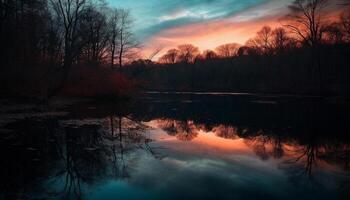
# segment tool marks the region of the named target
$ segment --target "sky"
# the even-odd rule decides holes
[[[235,42],[236,43],[244,44],[246,40],[250,38],[264,25],[277,26],[281,23],[279,19],[288,12],[288,5],[294,0],[106,0],[114,7],[121,7],[130,9],[131,14],[134,20],[134,32],[141,45],[143,58],[147,58],[156,49],[162,49],[159,55],[181,44],[190,43],[198,46],[200,50],[213,49],[222,44]]]

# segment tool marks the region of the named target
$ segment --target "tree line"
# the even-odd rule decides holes
[[[323,94],[327,93],[340,94],[350,93],[349,81],[347,77],[350,71],[347,66],[349,62],[348,55],[350,51],[350,11],[347,6],[350,1],[310,0],[295,0],[289,7],[289,12],[281,21],[281,26],[274,28],[263,26],[256,34],[243,45],[233,43],[223,44],[212,50],[199,51],[199,48],[191,44],[185,44],[169,50],[151,67],[139,76],[149,84],[144,87],[149,90],[201,90],[205,91],[218,90],[223,91],[304,93]],[[130,70],[132,75],[140,73],[138,66],[149,66],[149,63],[144,63],[140,61],[134,63],[134,69]],[[338,6],[337,11],[344,8],[339,15],[334,16],[333,7]]]
[[[129,10],[121,8],[112,8],[103,0],[0,0],[0,39],[1,47],[0,61],[1,83],[3,91],[6,90],[25,88],[28,84],[33,86],[28,88],[38,88],[45,85],[47,93],[52,93],[61,88],[68,78],[73,66],[84,65],[90,65],[94,66],[103,64],[108,65],[112,68],[122,67],[124,63],[134,58],[137,54],[138,43],[133,34],[133,20]]]
[[[289,7],[290,13],[284,17],[281,27],[273,29],[269,26],[262,27],[256,34],[256,36],[250,39],[243,45],[235,43],[222,44],[213,50],[206,50],[201,53],[198,48],[191,44],[184,44],[169,50],[159,59],[159,63],[172,64],[182,62],[192,63],[196,60],[219,58],[229,58],[247,55],[275,55],[294,48],[311,47],[316,47],[319,45],[324,45],[345,44],[350,42],[350,10],[345,10],[339,15],[336,20],[333,19],[329,20],[326,12],[328,7],[332,5],[330,0],[295,0]],[[349,1],[344,1],[344,5],[349,5]]]

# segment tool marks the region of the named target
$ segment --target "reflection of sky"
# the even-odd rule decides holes
[[[270,23],[270,19],[280,15],[280,13],[285,11],[287,5],[293,0],[197,0],[126,0],[107,0],[112,6],[130,8],[135,21],[135,30],[138,37],[142,42],[147,50],[160,46],[166,48],[183,43],[194,43],[203,50],[206,48],[212,48],[216,45],[228,42],[237,42],[242,43],[247,39],[247,35],[251,35],[256,31],[256,27],[250,25]],[[212,30],[217,30],[216,35],[210,34]],[[228,32],[232,32],[230,38]],[[204,42],[209,39],[209,42]]]
[[[115,197],[130,199],[139,199],[140,195],[144,199],[247,199],[327,199],[336,197],[337,193],[331,174],[323,173],[322,181],[327,181],[327,187],[320,188],[312,184],[310,180],[299,180],[302,184],[301,188],[292,184],[288,178],[288,174],[279,166],[279,162],[275,160],[262,161],[245,145],[241,139],[230,140],[221,138],[215,141],[220,142],[221,140],[231,141],[232,148],[220,148],[220,144],[209,143],[205,143],[206,140],[210,140],[214,138],[214,133],[209,133],[201,132],[195,140],[185,142],[176,140],[174,136],[169,136],[163,131],[159,129],[154,129],[151,134],[160,141],[152,143],[153,147],[162,147],[162,153],[167,156],[161,160],[157,160],[147,153],[143,152],[138,152],[137,160],[131,168],[131,177],[126,181],[107,181],[105,185],[101,185],[91,189],[91,194],[88,199],[94,200],[103,198],[108,199],[115,199]]]
[[[190,141],[179,141],[175,135],[170,135],[164,131],[164,120],[158,119],[145,123],[149,128],[145,134],[154,140],[149,144],[152,149],[162,155],[162,159],[155,158],[150,152],[141,148],[129,149],[123,153],[129,177],[123,178],[113,176],[113,169],[111,160],[107,158],[110,154],[100,154],[107,171],[95,177],[95,181],[87,184],[82,180],[83,199],[92,200],[135,199],[202,199],[291,199],[337,199],[339,185],[339,180],[346,179],[346,174],[342,174],[333,169],[323,168],[323,165],[319,165],[319,170],[314,172],[314,176],[310,179],[306,176],[298,176],[295,172],[302,172],[304,166],[295,164],[283,164],[285,160],[289,160],[294,156],[289,151],[285,155],[288,159],[272,159],[262,160],[247,143],[247,139],[232,137],[237,129],[223,125],[219,125],[209,130],[205,130],[204,126],[189,123],[194,131],[199,133]],[[65,175],[52,178],[42,185],[52,193],[63,191]],[[101,120],[82,120],[81,123],[92,124],[102,123],[108,132],[108,119]],[[217,136],[228,130],[231,132],[230,140]],[[100,171],[96,168],[87,170],[93,174]],[[135,125],[129,122],[124,124],[125,128]],[[291,177],[298,177],[296,182],[291,181]],[[83,173],[84,166],[80,166]],[[68,123],[75,124],[73,120]],[[111,143],[105,141],[106,145]]]

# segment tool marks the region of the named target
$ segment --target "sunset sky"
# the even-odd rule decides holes
[[[244,44],[246,40],[254,35],[258,29],[265,25],[277,26],[281,23],[279,19],[288,11],[288,5],[294,0],[108,0],[111,6],[129,8],[134,19],[135,32],[142,45],[143,55],[146,58],[154,49],[161,48],[163,53],[170,48],[175,47],[180,44],[189,43],[196,45],[202,50],[212,49],[219,45],[226,43],[233,42]]]

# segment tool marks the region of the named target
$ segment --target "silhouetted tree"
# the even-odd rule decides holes
[[[326,43],[331,44],[338,44],[343,43],[344,37],[344,33],[343,31],[340,23],[335,22],[331,24],[324,27],[323,30],[325,37],[324,39]]]
[[[198,47],[196,47],[191,44],[186,44],[178,46],[179,54],[178,53],[178,58],[180,62],[188,63],[192,63],[194,62],[196,57],[200,54]]]
[[[207,60],[209,60],[213,59],[218,58],[218,56],[215,51],[211,50],[205,50],[202,54],[203,58]]]
[[[322,27],[324,24],[324,18],[323,13],[324,9],[328,6],[328,0],[296,0],[289,6],[291,13],[287,17],[289,20],[289,24],[285,25],[288,28],[299,38],[301,42],[310,46],[316,46],[320,44],[322,39]]]
[[[30,90],[34,92],[39,96],[41,92],[45,92],[46,88],[49,84],[46,80],[52,78],[52,72],[56,66],[56,60],[59,59],[60,41],[59,28],[56,24],[56,20],[52,16],[47,1],[43,0],[5,0],[0,2],[0,49],[2,53],[0,55],[0,87],[3,92],[12,92],[17,94],[22,92],[26,95],[29,86],[36,86]]]
[[[238,49],[237,54],[239,57],[246,56],[252,56],[260,54],[260,50],[253,47],[246,46],[242,46]],[[250,41],[246,42],[249,43],[249,42]]]
[[[254,48],[259,50],[264,54],[270,54],[272,53],[273,45],[273,32],[270,26],[265,26],[259,31],[258,31],[255,37],[247,41],[246,45],[252,48]]]
[[[111,57],[111,68],[114,68],[114,66],[116,55],[115,56],[118,41],[119,35],[119,20],[120,14],[118,10],[119,9],[113,9],[111,12],[108,22],[109,29],[110,35],[109,39],[110,51],[109,53]]]
[[[350,10],[346,10],[348,11],[344,11],[341,15],[340,22],[343,28],[343,34],[345,34],[345,36],[348,43],[350,40]]]
[[[85,61],[94,64],[98,64],[102,62],[107,52],[107,44],[110,32],[108,30],[106,16],[102,12],[98,10],[99,5],[91,5],[82,11],[79,30],[79,34],[82,38],[82,55],[79,57],[83,57]]]
[[[160,62],[170,64],[174,64],[177,60],[179,54],[179,50],[175,49],[171,49],[167,51],[167,53],[162,56],[159,60]]]
[[[158,48],[154,49],[148,57],[147,60],[153,60],[154,58],[155,57],[161,52],[163,48],[161,47],[156,47]]]
[[[323,78],[320,58],[321,56],[319,47],[321,43],[325,24],[324,19],[324,13],[325,8],[329,5],[327,0],[295,0],[292,5],[289,6],[291,13],[288,17],[290,18],[290,24],[286,25],[299,39],[302,43],[310,47],[312,55],[311,59],[312,61],[311,67],[315,67],[315,62],[317,62],[318,77],[319,87],[319,92],[321,96],[323,88]]]
[[[50,0],[52,6],[60,23],[62,24],[63,30],[64,49],[63,68],[64,72],[63,77],[63,82],[67,79],[71,66],[74,60],[79,54],[80,46],[78,46],[78,38],[79,40],[78,29],[79,21],[82,15],[81,15],[86,5],[86,0]]]
[[[239,44],[234,43],[230,43],[228,44],[224,44],[219,46],[215,48],[215,50],[218,56],[225,58],[233,57],[237,55],[237,52],[240,46]]]
[[[277,28],[272,31],[272,46],[274,50],[276,53],[280,53],[286,50],[287,49],[293,48],[295,46],[294,41],[293,39],[289,37],[285,29],[281,27]]]
[[[119,67],[122,68],[124,62],[132,59],[136,56],[136,52],[135,52],[138,45],[137,42],[134,37],[131,29],[132,27],[132,21],[130,13],[130,11],[125,9],[118,9],[119,15],[118,25],[119,31],[117,39],[118,49],[117,51],[118,55],[119,63]]]

